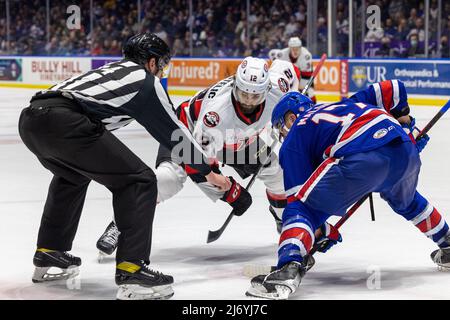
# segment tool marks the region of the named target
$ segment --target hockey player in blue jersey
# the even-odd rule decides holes
[[[280,130],[280,134],[284,139],[280,152],[280,163],[283,169],[286,194],[288,198],[288,204],[283,213],[283,227],[279,242],[277,269],[265,276],[255,277],[247,294],[259,297],[273,299],[285,299],[296,290],[306,272],[305,259],[315,242],[322,245],[320,250],[324,251],[342,239],[338,231],[325,221],[332,215],[342,216],[351,205],[370,192],[378,192],[394,211],[412,223],[440,247],[430,255],[433,261],[441,267],[450,267],[450,234],[448,225],[438,211],[423,197],[416,190],[420,167],[419,146],[414,143],[395,118],[379,107],[349,99],[337,103],[314,106],[310,99],[296,92],[285,94],[275,108],[272,117],[272,125]],[[315,230],[323,230],[319,236]]]

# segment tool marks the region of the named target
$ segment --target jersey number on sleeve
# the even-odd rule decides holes
[[[353,113],[348,113],[347,115],[343,116],[338,116],[328,113],[323,113],[319,112],[314,115],[311,120],[316,124],[319,124],[320,121],[325,121],[331,123],[338,124],[339,122],[341,126],[345,126],[346,124],[354,120],[355,114]],[[322,109],[324,111],[331,111],[337,108],[342,107],[346,107],[346,105],[342,104],[336,104],[328,106],[327,106]],[[358,107],[362,109],[366,107],[366,105],[362,103],[356,103],[355,105]],[[304,124],[307,122],[305,121],[299,121],[299,125]]]

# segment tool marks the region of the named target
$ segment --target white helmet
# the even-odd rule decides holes
[[[271,61],[273,61],[277,59],[277,57],[278,53],[282,50],[277,49],[274,49],[270,50],[268,54]]]
[[[251,57],[246,57],[238,67],[236,73],[233,91],[234,96],[241,105],[248,111],[254,107],[253,109],[264,101],[271,87],[270,85],[269,68],[268,63],[263,59]]]
[[[288,46],[291,47],[302,47],[302,42],[300,38],[298,37],[291,37],[288,42]]]

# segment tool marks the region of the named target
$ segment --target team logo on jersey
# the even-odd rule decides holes
[[[387,135],[388,131],[388,129],[382,129],[378,130],[378,131],[374,133],[373,138],[376,139],[380,139]]]
[[[367,68],[364,66],[354,66],[352,69],[352,79],[355,84],[358,88],[362,88],[365,84],[367,79]]]
[[[214,127],[218,125],[220,119],[219,115],[215,112],[211,112],[213,111],[206,113],[203,119],[203,123],[208,127]]]
[[[278,83],[278,85],[280,89],[283,93],[287,93],[289,90],[289,85],[287,81],[283,78],[279,78]]]

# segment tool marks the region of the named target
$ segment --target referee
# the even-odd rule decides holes
[[[24,143],[37,157],[43,166],[53,173],[38,235],[37,248],[33,261],[36,268],[33,277],[33,282],[70,278],[77,274],[82,259],[69,255],[77,229],[89,183],[93,180],[105,186],[112,192],[115,221],[120,232],[119,242],[116,257],[116,282],[119,287],[117,299],[142,299],[167,298],[174,294],[171,287],[173,277],[149,269],[153,218],[156,204],[157,186],[155,174],[146,164],[109,131],[128,125],[134,118],[161,144],[171,150],[183,143],[180,156],[207,177],[210,182],[226,190],[231,186],[227,178],[212,172],[201,149],[181,122],[177,120],[170,100],[159,79],[170,60],[170,50],[166,43],[154,34],[143,33],[131,37],[124,46],[124,59],[61,82],[46,91],[39,92],[31,99],[30,106],[22,111],[19,121],[19,132]],[[57,267],[62,271],[58,274],[48,273],[49,267]],[[173,133],[181,137],[181,142],[170,139]]]

